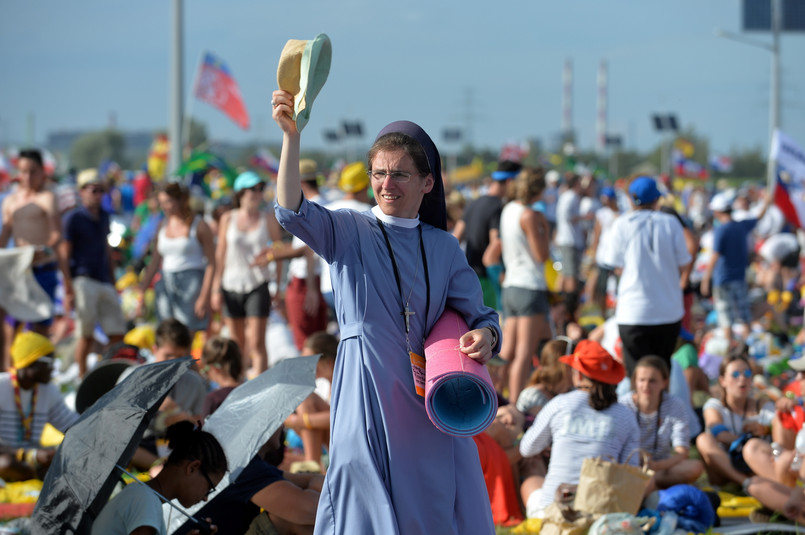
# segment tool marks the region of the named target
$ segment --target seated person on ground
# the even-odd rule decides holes
[[[730,480],[741,485],[753,472],[744,455],[744,444],[752,437],[769,437],[771,424],[774,414],[774,405],[770,402],[765,402],[752,398],[752,370],[746,357],[738,354],[734,354],[727,357],[721,362],[718,381],[722,391],[721,399],[711,398],[705,404],[703,409],[706,431],[701,433],[696,440],[696,446],[704,462],[710,483],[714,485],[723,485]]]
[[[520,444],[521,454],[525,457],[536,455],[551,447],[550,461],[542,488],[532,492],[526,501],[526,507],[530,517],[539,517],[546,507],[553,502],[557,488],[563,483],[578,484],[583,458],[609,455],[619,462],[637,465],[639,456],[629,454],[639,448],[639,430],[633,414],[629,409],[617,402],[616,385],[624,378],[625,368],[595,341],[582,340],[571,355],[564,356],[559,359],[572,368],[572,379],[576,390],[556,396],[540,411],[534,423],[526,432]]]
[[[11,348],[12,370],[0,374],[0,477],[8,482],[36,478],[43,479],[55,453],[55,449],[42,447],[40,443],[43,429],[47,423],[64,433],[80,416],[67,407],[57,386],[50,382],[54,359],[55,346],[44,336],[33,332],[22,332],[15,337]]]
[[[212,523],[217,525],[220,533],[236,535],[245,533],[253,521],[271,525],[274,530],[267,532],[280,535],[313,533],[317,507],[324,477],[319,474],[292,474],[281,470],[264,460],[264,456],[280,446],[281,428],[277,431],[232,483],[200,510],[198,516],[211,519]],[[187,534],[192,526],[188,521],[176,531],[176,535]]]
[[[648,465],[654,472],[653,488],[663,489],[679,484],[693,484],[705,468],[699,460],[689,459],[690,435],[686,407],[682,401],[668,393],[669,377],[670,373],[666,362],[658,356],[646,356],[637,361],[632,378],[632,392],[621,397],[619,401],[633,411],[640,429],[640,448],[648,457]]]
[[[106,504],[92,525],[92,535],[155,535],[167,533],[162,510],[162,500],[156,492],[170,500],[176,500],[186,508],[206,499],[219,483],[228,469],[227,459],[221,445],[213,435],[195,427],[191,422],[183,421],[168,427],[166,434],[171,452],[160,473],[145,484],[132,482]],[[196,517],[210,521],[209,517],[196,515]],[[197,529],[189,533],[199,534]]]
[[[206,395],[201,415],[204,419],[211,414],[223,403],[225,399],[243,380],[243,358],[240,350],[234,340],[219,336],[214,336],[205,343],[201,356],[202,372],[211,382],[216,384],[217,388]]]
[[[317,389],[297,407],[296,411],[287,418],[285,422],[286,427],[292,428],[301,438],[304,450],[304,460],[321,463],[322,447],[327,445],[329,441],[330,419],[329,393],[333,375],[338,344],[338,339],[324,331],[320,331],[312,334],[306,339],[301,354],[306,355],[321,354],[316,370],[317,384]]]

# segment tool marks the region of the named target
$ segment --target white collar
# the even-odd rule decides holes
[[[389,225],[393,225],[408,228],[416,228],[419,224],[419,215],[415,218],[403,218],[387,215],[383,213],[379,206],[375,205],[371,210],[373,214],[381,221]]]

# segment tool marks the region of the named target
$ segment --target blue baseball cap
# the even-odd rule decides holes
[[[263,182],[261,178],[255,173],[251,171],[246,171],[238,175],[234,183],[234,191],[236,192],[253,187],[259,183]]]
[[[632,181],[629,187],[629,193],[635,204],[639,206],[652,203],[653,202],[663,195],[658,188],[654,178],[647,176],[640,176]]]
[[[608,187],[603,187],[600,192],[600,195],[606,197],[610,199],[615,199],[617,198],[615,189],[613,187],[607,186]]]

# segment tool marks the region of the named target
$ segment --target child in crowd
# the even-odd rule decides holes
[[[243,360],[241,352],[238,346],[233,340],[220,336],[214,336],[207,341],[202,351],[202,372],[205,376],[218,387],[206,395],[201,414],[204,419],[211,414],[222,404],[229,393],[243,382]]]
[[[570,368],[565,364],[560,362],[559,358],[569,352],[572,348],[567,340],[557,338],[548,342],[542,349],[539,365],[532,374],[526,387],[518,397],[516,405],[521,412],[535,416],[544,405],[556,395],[569,391],[572,387]]]
[[[304,460],[318,465],[320,470],[322,447],[329,443],[330,416],[329,396],[338,344],[338,338],[324,331],[311,334],[306,340],[302,350],[302,355],[310,355],[321,354],[316,370],[317,384],[317,389],[297,407],[296,411],[286,419],[285,425],[298,434],[302,441],[304,452]]]

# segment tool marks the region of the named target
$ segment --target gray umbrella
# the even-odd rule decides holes
[[[151,419],[172,387],[191,366],[192,357],[145,365],[137,368],[123,381],[94,403],[68,431],[58,449],[44,481],[43,488],[33,513],[31,529],[32,534],[88,534],[92,523],[108,500],[119,478],[119,471],[114,467],[128,465]]]
[[[226,453],[229,469],[210,496],[210,501],[236,479],[258,451],[304,399],[312,393],[315,387],[315,370],[319,355],[284,359],[271,368],[233,390],[218,409],[204,423],[203,429],[216,437]],[[185,518],[173,514],[167,533],[173,533],[185,522]],[[203,501],[187,509],[190,514],[194,514],[204,506]],[[170,512],[163,507],[167,519]]]

